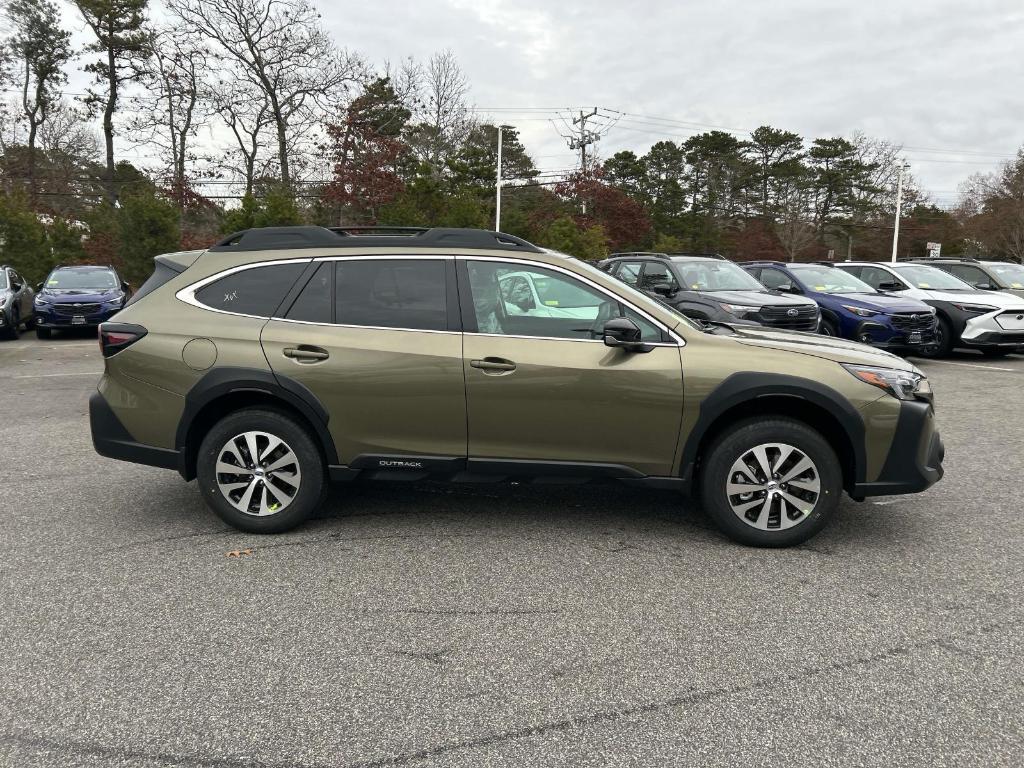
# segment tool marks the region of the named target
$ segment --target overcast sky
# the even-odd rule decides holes
[[[536,111],[490,113],[491,118],[516,125],[541,169],[570,168],[575,157],[550,121],[560,110],[599,107],[626,113],[596,145],[601,157],[625,148],[641,153],[659,139],[681,140],[711,125],[742,131],[766,124],[795,131],[806,137],[852,134],[856,130],[904,144],[916,178],[940,205],[954,203],[958,185],[969,173],[993,169],[1024,144],[1024,6],[1022,0],[862,0],[847,3],[824,0],[556,0],[376,0],[353,2],[318,0],[323,19],[337,41],[377,65],[411,56],[424,60],[437,50],[452,49],[470,80],[472,102],[481,109],[540,108]]]

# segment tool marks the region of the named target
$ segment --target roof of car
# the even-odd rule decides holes
[[[454,248],[479,249],[541,253],[542,249],[521,238],[501,232],[478,229],[404,227],[392,226],[343,227],[288,226],[245,229],[229,235],[209,248],[209,252],[228,252],[322,248],[374,247],[379,248]]]
[[[112,266],[106,265],[63,265],[55,267],[53,271],[73,270],[82,271],[97,270],[110,271],[114,271]]]

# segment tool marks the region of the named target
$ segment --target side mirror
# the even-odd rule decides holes
[[[904,290],[904,286],[897,282],[883,282],[878,285],[878,291],[888,292],[892,292]]]
[[[777,290],[783,293],[792,294],[799,294],[803,292],[794,284],[790,284],[788,285],[780,286]]]
[[[43,290],[44,286],[44,282],[39,282],[36,286],[36,291],[38,292]]]
[[[126,281],[121,281],[120,285],[121,289],[125,294],[129,293],[131,289],[130,284]]]
[[[23,283],[16,282],[12,282],[12,287],[14,291],[18,291],[22,289],[23,285]]]
[[[605,345],[611,347],[618,347],[630,352],[649,352],[652,348],[641,341],[642,332],[635,322],[625,317],[611,318],[603,327],[603,340]]]
[[[993,284],[985,282],[975,284],[974,287],[980,290],[999,290],[999,287]]]
[[[650,285],[649,289],[653,292],[666,297],[671,297],[677,292],[671,283],[665,282],[661,282]]]

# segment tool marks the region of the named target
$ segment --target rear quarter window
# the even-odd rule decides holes
[[[194,295],[197,302],[209,308],[233,313],[267,317],[273,316],[286,295],[307,265],[307,261],[265,266],[254,266],[221,278],[197,290]]]

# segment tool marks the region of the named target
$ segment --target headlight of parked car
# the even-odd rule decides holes
[[[38,307],[42,307],[49,306],[49,302],[44,298],[40,296],[36,296],[34,300],[34,304]]]
[[[125,294],[122,292],[105,300],[104,303],[110,305],[115,305],[120,306],[123,302],[125,298]]]
[[[843,367],[853,375],[865,382],[881,389],[901,400],[913,400],[919,397],[930,398],[931,392],[930,385],[927,378],[922,373],[880,367],[843,364]]]
[[[844,309],[845,309],[860,317],[870,317],[879,313],[877,311],[860,307],[849,305],[842,305]]]
[[[760,306],[741,305],[725,303],[720,303],[720,307],[728,313],[740,318],[760,312],[761,308]]]
[[[974,314],[984,314],[996,310],[997,307],[979,304],[953,304],[953,306],[962,311]]]

